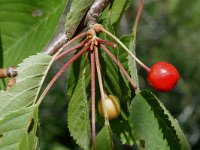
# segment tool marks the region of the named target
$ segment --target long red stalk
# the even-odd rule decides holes
[[[49,83],[45,89],[36,103],[39,105],[42,101],[42,100],[52,86],[55,82],[62,74],[68,67],[82,55],[89,47],[89,45],[84,47],[80,50],[80,51],[69,60],[58,72]]]
[[[92,136],[93,150],[97,149],[96,148],[96,133],[95,118],[95,58],[94,51],[92,51],[91,53],[90,51],[91,61],[91,101],[92,117]]]
[[[105,95],[103,85],[101,73],[100,66],[99,58],[98,49],[95,45],[94,47],[95,57],[96,67],[98,79],[101,96],[101,98],[103,106],[103,111],[105,120],[105,124],[108,125],[109,125],[108,116],[106,109],[105,100]]]
[[[116,48],[116,44],[112,42],[105,40],[102,39],[97,37],[96,39],[100,45],[101,44],[102,44],[110,46],[114,48]]]
[[[144,4],[144,0],[141,0],[139,8],[137,12],[137,13],[134,25],[133,29],[133,33],[135,33],[137,29],[137,27],[139,20],[142,10]]]
[[[76,36],[69,41],[67,43],[63,45],[63,48],[67,47],[69,45],[78,39],[86,35],[89,35],[91,33],[88,31],[81,33]]]
[[[80,43],[79,43],[76,45],[72,47],[67,50],[66,50],[58,55],[54,60],[55,61],[61,58],[71,52],[81,47],[85,44],[86,41],[85,40],[83,41]]]
[[[128,74],[124,68],[121,64],[116,58],[104,45],[100,44],[100,46],[102,49],[103,50],[106,52],[115,63],[119,68],[127,79],[131,84],[133,88],[139,90],[135,83],[133,82]]]

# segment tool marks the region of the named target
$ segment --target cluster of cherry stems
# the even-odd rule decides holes
[[[130,83],[133,88],[139,92],[140,91],[124,68],[114,55],[108,50],[106,46],[109,46],[116,49],[116,45],[112,42],[97,37],[98,32],[104,32],[115,40],[135,61],[139,63],[140,66],[146,70],[148,74],[147,79],[148,83],[155,89],[158,91],[166,92],[174,88],[179,78],[178,72],[174,66],[166,62],[159,62],[155,64],[150,68],[145,65],[134,55],[129,51],[127,47],[112,34],[108,31],[100,24],[94,24],[88,31],[81,33],[65,44],[63,48],[69,45],[75,41],[81,38],[85,37],[81,42],[74,46],[63,52],[58,52],[54,57],[54,61],[58,60],[69,53],[78,49],[80,49],[59,71],[49,83],[37,102],[40,104],[42,100],[50,88],[54,83],[66,69],[84,53],[86,53],[85,61],[90,53],[91,79],[91,96],[92,106],[91,104],[92,110],[92,135],[93,145],[95,145],[95,139],[96,135],[95,126],[95,71],[96,69],[99,83],[100,93],[101,93],[102,107],[103,109],[101,113],[105,119],[105,124],[109,124],[109,120],[110,118],[106,107],[105,100],[108,96],[105,94],[102,80],[99,58],[99,48],[103,50],[115,63],[119,68],[123,74]]]

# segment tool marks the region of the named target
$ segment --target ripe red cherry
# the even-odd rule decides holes
[[[174,66],[167,62],[158,62],[153,65],[148,73],[147,80],[149,83],[155,90],[163,92],[167,92],[173,89],[174,88],[176,84],[179,79],[179,74],[177,70]]]

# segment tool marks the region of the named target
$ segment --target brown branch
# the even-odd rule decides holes
[[[61,48],[62,48],[65,43],[67,43],[68,40],[66,34],[65,33],[61,33],[47,46],[49,47],[45,48],[44,53],[48,54],[49,55],[53,55]]]
[[[87,12],[85,20],[84,25],[89,26],[94,24],[97,23],[97,20],[100,16],[105,8],[112,0],[95,0],[88,11],[88,14]]]

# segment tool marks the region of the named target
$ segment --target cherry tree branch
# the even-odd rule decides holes
[[[93,24],[97,23],[97,20],[100,16],[105,8],[109,3],[110,2],[112,2],[112,0],[95,0],[88,11],[86,15],[85,22],[84,20],[84,25],[89,26]]]

